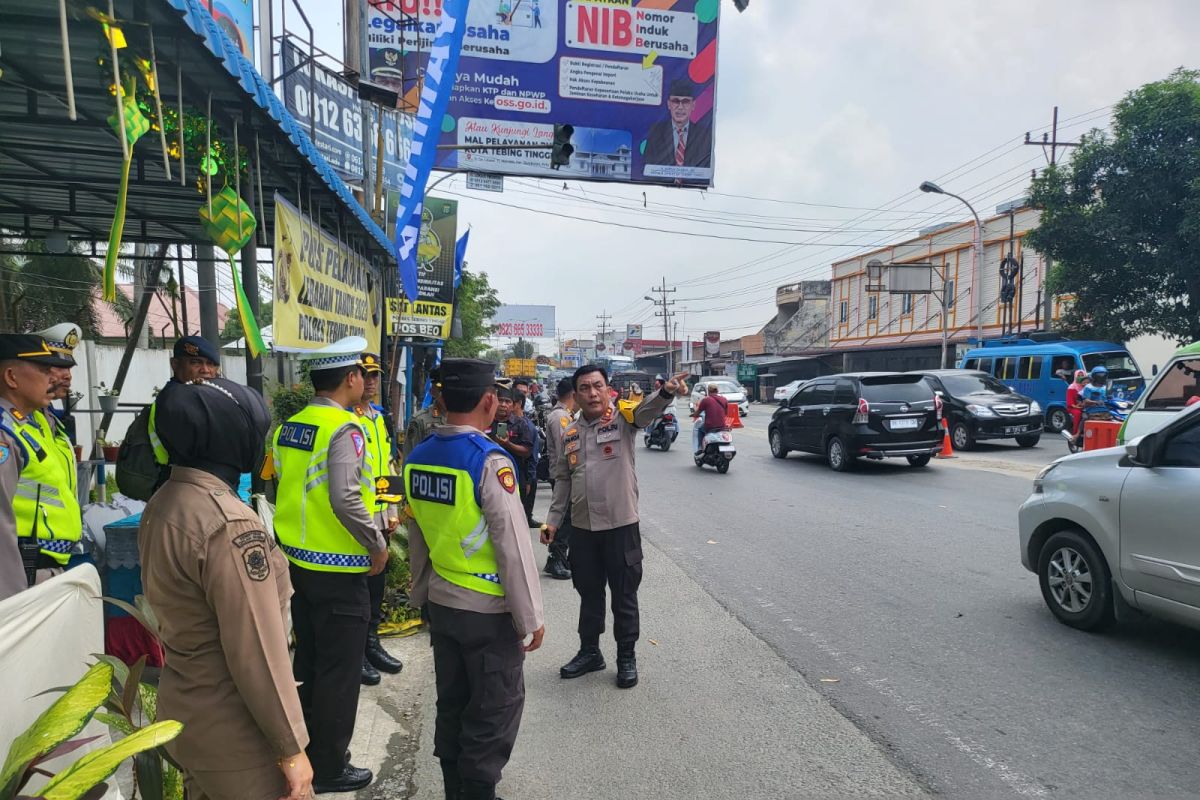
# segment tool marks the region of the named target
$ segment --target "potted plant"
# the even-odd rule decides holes
[[[98,439],[98,443],[101,448],[106,463],[115,464],[117,460],[121,441],[110,441],[102,437]]]
[[[115,412],[117,409],[119,398],[119,391],[114,388],[110,388],[102,381],[95,387],[99,394],[99,404],[103,412],[109,414]]]

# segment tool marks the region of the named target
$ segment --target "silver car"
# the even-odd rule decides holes
[[[1021,564],[1038,575],[1043,598],[1053,614],[1064,624],[1086,630],[1099,630],[1130,614],[1131,608],[1200,629],[1200,531],[1194,499],[1200,495],[1200,406],[1193,406],[1148,434],[1130,441],[1124,446],[1065,457],[1044,468],[1035,479],[1033,493],[1019,511]]]

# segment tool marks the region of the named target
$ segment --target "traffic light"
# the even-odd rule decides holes
[[[556,170],[563,166],[569,166],[571,157],[575,149],[570,142],[574,132],[573,126],[568,124],[554,124],[553,147],[551,155],[551,168]]]

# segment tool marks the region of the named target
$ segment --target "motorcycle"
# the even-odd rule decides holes
[[[666,452],[679,436],[679,423],[674,413],[667,411],[655,419],[644,431],[644,442],[647,449],[656,446]]]
[[[1068,431],[1063,431],[1063,435],[1067,440],[1069,452],[1074,454],[1082,451],[1083,447],[1082,427],[1091,421],[1107,421],[1124,422],[1133,406],[1131,401],[1121,398],[1109,398],[1106,403],[1104,408],[1093,407],[1091,414],[1087,414],[1080,420],[1081,430],[1075,433]]]
[[[706,433],[702,440],[702,452],[694,457],[696,465],[702,468],[706,465],[714,466],[720,474],[724,474],[728,472],[732,460],[736,454],[736,449],[733,443],[732,433],[727,430]]]

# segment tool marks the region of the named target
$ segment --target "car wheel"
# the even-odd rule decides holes
[[[1109,626],[1114,621],[1113,592],[1109,569],[1102,555],[1092,541],[1077,530],[1065,530],[1054,534],[1044,544],[1039,555],[1038,568],[1039,582],[1044,600],[1056,618],[1065,624],[1085,631],[1097,631]]]
[[[927,466],[930,462],[931,458],[931,454],[923,454],[919,455],[910,455],[906,457],[909,465],[915,468],[919,468]]]
[[[722,460],[716,463],[716,467],[717,471],[721,474],[725,474],[729,471],[730,465],[730,461],[726,460]]]
[[[1066,410],[1062,408],[1055,408],[1050,410],[1046,418],[1046,426],[1051,432],[1058,433],[1070,427],[1070,418]]]
[[[959,421],[954,424],[951,430],[951,437],[953,448],[957,450],[969,451],[975,448],[975,440],[968,426],[963,422]]]
[[[771,452],[774,457],[780,459],[786,458],[789,451],[784,447],[781,432],[776,428],[771,431],[769,436]]]
[[[1019,446],[1023,448],[1028,448],[1036,446],[1040,440],[1040,434],[1030,434],[1032,435],[1017,436],[1016,441]]]
[[[829,465],[833,470],[840,472],[852,470],[856,462],[849,452],[841,436],[833,436],[826,444],[826,458]]]

